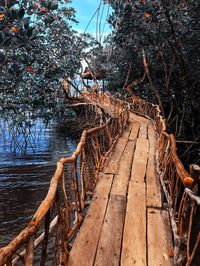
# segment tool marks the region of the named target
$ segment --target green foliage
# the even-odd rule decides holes
[[[114,1],[108,1],[112,7],[113,12],[109,18],[109,22],[113,28],[112,35],[108,38],[106,50],[111,52],[107,53],[108,61],[108,65],[111,64],[115,74],[115,84],[112,79],[108,79],[108,87],[112,89],[122,87],[126,80],[128,71],[131,68],[128,84],[141,77],[144,72],[144,68],[141,49],[144,48],[149,65],[150,74],[153,81],[154,86],[158,91],[161,96],[165,111],[166,116],[169,120],[171,127],[178,137],[187,138],[196,137],[199,133],[199,116],[195,115],[200,112],[200,77],[199,72],[200,66],[199,49],[200,34],[199,21],[200,3],[194,0],[184,1],[170,1],[164,0],[160,1],[152,0]],[[152,101],[156,102],[156,98],[151,89],[147,76],[141,85],[134,88],[134,92]]]
[[[32,127],[37,119],[41,119],[46,123],[52,119],[60,120],[71,113],[65,106],[63,94],[63,81],[69,79],[73,80],[77,73],[81,70],[82,53],[89,45],[93,45],[94,41],[87,35],[80,35],[72,29],[72,23],[77,22],[75,18],[75,10],[69,4],[71,1],[54,0],[56,1],[44,0],[39,1],[23,0],[16,1],[12,0],[0,0],[0,118],[7,122],[10,132],[13,137],[13,143],[16,143],[16,136],[21,134],[25,144]],[[18,142],[17,147],[21,147]]]
[[[75,21],[75,10],[67,5],[71,1],[52,1],[48,0],[36,1],[13,1],[0,1],[0,107],[0,116],[6,119],[11,118],[17,122],[19,119],[24,121],[41,117],[48,119],[52,117],[60,117],[67,111],[63,104],[62,89],[62,85],[63,79],[73,78],[79,70],[81,66],[81,52],[89,45],[84,40],[83,36],[78,36],[76,32],[70,26],[69,21]]]
[[[112,91],[119,91],[128,95],[125,86],[138,83],[133,81],[140,80],[145,71],[142,53],[142,49],[144,49],[148,65],[151,82],[147,75],[142,83],[132,86],[133,93],[142,97],[150,101],[158,104],[158,97],[160,97],[169,126],[178,139],[191,140],[199,140],[200,132],[200,120],[199,116],[200,110],[200,48],[199,44],[200,38],[200,2],[193,0],[186,1],[182,0],[177,1],[161,0],[163,1],[151,0],[126,0],[122,1],[114,0],[107,0],[104,2],[109,2],[113,11],[108,20],[113,29],[111,34],[107,37],[104,47],[97,51],[91,60],[97,66],[100,61],[101,66],[107,70],[106,88]],[[186,149],[186,156],[190,151],[193,156],[198,157],[198,148],[197,145],[195,151],[188,147]]]

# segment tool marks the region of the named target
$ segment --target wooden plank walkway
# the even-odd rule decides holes
[[[132,114],[130,116],[130,126],[116,144],[114,152],[111,155],[99,177],[99,181],[95,189],[92,201],[80,230],[76,238],[69,255],[68,266],[89,266],[96,265],[100,266],[123,265],[123,266],[140,265],[158,266],[173,265],[172,259],[169,255],[173,249],[170,224],[167,210],[162,209],[161,198],[161,190],[158,177],[156,173],[156,164],[155,160],[156,148],[156,143],[154,127],[148,119]]]

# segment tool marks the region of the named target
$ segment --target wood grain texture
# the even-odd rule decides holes
[[[130,177],[132,164],[135,148],[135,141],[131,140],[129,140],[123,153],[120,161],[119,166],[118,172],[115,176],[112,187],[111,192],[112,195],[119,195],[126,196],[127,191]]]
[[[132,140],[133,140],[137,139],[140,126],[140,123],[136,121],[133,120],[131,121],[132,125],[132,129],[130,133],[129,139]]]
[[[146,266],[146,208],[145,187],[145,183],[141,183],[139,184],[133,181],[130,181],[128,195],[127,207],[125,221],[123,240],[122,246],[121,265],[124,266],[131,266],[135,265],[142,266],[142,265]]]
[[[132,126],[133,125],[129,125],[127,129],[125,131],[122,137],[117,141],[114,151],[111,155],[108,161],[107,161],[103,170],[104,173],[111,174],[116,174],[118,170],[119,164],[120,159],[128,141],[130,133]]]
[[[136,265],[146,265],[146,186],[145,182],[146,168],[149,146],[147,138],[146,140],[147,132],[147,127],[142,127],[142,132],[137,140],[135,153],[134,156],[134,160],[132,165],[131,178],[129,184],[126,214],[122,247],[121,265],[127,266]]]
[[[113,175],[103,175],[99,180],[97,185],[89,208],[86,216],[79,232],[73,245],[73,247],[69,255],[69,258],[67,264],[69,266],[75,266],[79,265],[84,266],[88,266],[93,265],[95,257],[97,247],[101,231],[101,229],[107,206],[108,201],[108,197],[113,179]]]
[[[141,139],[147,139],[147,133],[148,135],[147,131],[148,123],[142,123],[140,126],[139,133],[138,134],[138,138]]]
[[[172,266],[173,264],[173,259],[169,257],[170,253],[172,253],[173,249],[172,240],[172,235],[170,234],[171,230],[170,226],[169,215],[167,211],[163,210],[159,210],[151,208],[148,208],[147,220],[148,220],[147,234],[148,254],[148,265],[151,266]]]
[[[124,196],[120,196],[112,195],[109,201],[107,210],[103,224],[99,243],[98,245],[96,259],[94,265],[97,266],[112,266],[119,265],[120,260],[121,246],[122,236],[126,206],[126,197]]]
[[[149,149],[149,153],[147,167],[146,179],[147,189],[147,206],[162,207],[161,198],[161,188],[158,176],[156,172],[156,164],[155,157],[156,147],[155,132],[154,128],[152,124],[149,124],[148,127],[148,131]]]
[[[133,164],[132,165],[131,180],[133,180],[136,182],[144,182],[146,175],[146,166],[148,157],[149,145],[148,140],[146,139],[138,139],[136,144],[136,148],[134,158]]]
[[[132,120],[142,123],[147,123],[150,121],[148,119],[142,116],[140,116],[136,114],[135,115],[132,111],[130,114],[130,120]]]

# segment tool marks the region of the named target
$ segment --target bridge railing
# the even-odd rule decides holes
[[[159,107],[143,100],[138,98],[134,99],[129,103],[112,98],[108,93],[103,94],[89,93],[84,95],[88,100],[102,107],[111,115],[106,123],[98,127],[83,131],[80,141],[75,152],[71,157],[61,159],[57,164],[57,169],[52,179],[48,193],[46,197],[37,210],[33,218],[25,229],[14,239],[7,246],[0,249],[0,265],[14,265],[20,260],[26,265],[32,265],[34,254],[34,249],[41,244],[40,259],[41,265],[45,264],[48,244],[53,246],[53,257],[54,265],[64,264],[67,259],[70,244],[82,222],[89,196],[96,184],[98,174],[105,160],[118,138],[122,133],[128,122],[129,113],[128,108],[134,112],[147,117],[155,121],[156,130],[158,138],[158,152],[157,156],[159,177],[168,205],[174,239],[174,259],[175,265],[190,265],[193,260],[198,254],[198,249],[200,242],[200,236],[199,227],[195,225],[195,214],[198,206],[195,197],[195,193],[196,183],[185,169],[176,152],[176,141],[173,135],[167,133],[166,123],[161,114]],[[50,243],[50,239],[54,231],[54,244]],[[43,225],[44,233],[40,232]]]
[[[57,168],[54,175],[51,180],[49,189],[47,195],[40,205],[27,227],[20,232],[8,245],[0,249],[0,265],[16,265],[19,261],[25,265],[31,265],[34,263],[44,265],[47,259],[47,255],[52,260],[51,265],[65,265],[66,263],[71,244],[83,220],[86,211],[87,205],[98,179],[98,174],[110,152],[118,139],[123,132],[128,123],[129,117],[129,107],[123,102],[118,100],[114,100],[108,95],[101,94],[95,100],[101,105],[105,104],[108,109],[107,116],[110,111],[110,117],[103,125],[83,131],[80,141],[75,151],[71,157],[63,158],[57,162]]]
[[[198,185],[186,170],[183,165],[177,154],[176,140],[173,134],[168,134],[166,122],[161,113],[159,106],[150,103],[139,98],[132,98],[129,102],[124,99],[124,105],[130,106],[130,110],[135,113],[146,117],[155,121],[155,127],[158,139],[157,160],[157,170],[169,210],[174,242],[174,265],[191,265],[193,259],[199,255],[198,249],[200,242],[200,235],[199,226],[195,224],[197,219],[195,215],[198,207],[198,196],[195,201],[195,193]],[[121,101],[110,97],[108,93],[103,94],[89,93],[87,96],[89,100],[104,108],[110,108],[112,105],[113,111],[116,111]]]
[[[165,119],[162,117],[161,112],[158,106],[150,103],[139,98],[131,98],[130,110],[154,120],[158,139],[157,166],[161,184],[168,204],[174,240],[174,261],[175,265],[191,265],[193,260],[200,256],[199,248],[200,242],[200,225],[195,215],[198,207],[198,199],[195,195],[198,185],[185,169],[177,154],[176,140],[173,134],[168,134]]]

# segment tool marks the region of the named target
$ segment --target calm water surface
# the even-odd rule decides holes
[[[41,121],[38,121],[29,139],[29,143],[25,153],[22,153],[18,150],[14,153],[11,149],[12,138],[7,128],[6,124],[0,121],[1,125],[0,138],[0,246],[5,245],[25,227],[33,215],[39,205],[44,198],[47,192],[49,186],[50,180],[54,173],[56,166],[56,161],[65,156],[69,156],[76,148],[77,141],[67,137],[67,132],[63,130],[64,126],[55,128],[52,124],[45,128]],[[20,142],[20,136],[18,136],[19,144]]]

